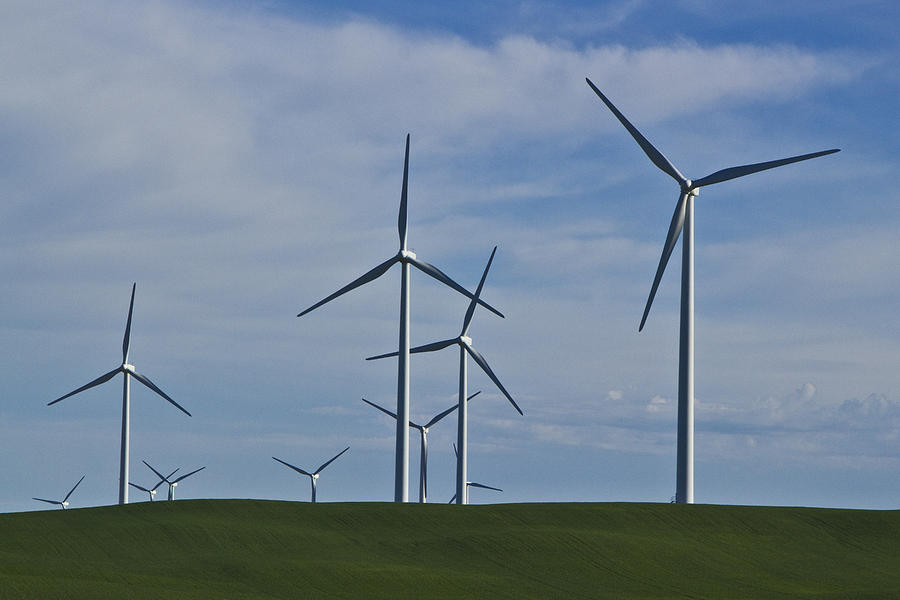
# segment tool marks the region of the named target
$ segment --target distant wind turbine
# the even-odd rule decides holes
[[[467,334],[489,270],[497,248],[495,245],[491,254],[475,293],[472,298],[464,318],[461,333],[456,337],[413,348],[409,352],[414,353],[438,351],[455,344],[459,346],[460,357],[459,362],[458,429],[458,440],[459,448],[457,464],[457,503],[464,504],[466,499],[465,486],[467,479],[467,401],[467,356],[471,355],[473,359],[497,386],[520,415],[524,414],[494,373],[484,358],[472,345],[472,340]],[[398,355],[395,352],[366,358],[366,360],[375,360]]]
[[[427,503],[427,436],[429,429],[453,411],[459,407],[455,404],[434,417],[424,425],[417,424],[410,420],[409,426],[419,431],[421,440],[420,447],[420,460],[419,503]],[[395,419],[397,418],[396,413],[390,411],[362,397],[362,401],[370,405]],[[467,400],[470,400],[482,392],[480,390],[469,396]]]
[[[174,475],[180,468],[176,468],[175,470],[166,477],[159,480],[155,486],[149,489],[129,481],[129,485],[141,491],[148,493],[150,501],[152,502],[157,492],[158,487],[161,485]]]
[[[317,481],[321,472],[330,464],[343,454],[348,451],[350,447],[349,446],[321,465],[315,471],[311,473],[275,457],[271,457],[278,462],[292,469],[297,472],[310,478],[311,486],[311,502],[315,504],[316,500]]]
[[[128,363],[132,317],[136,285],[135,282],[132,289],[131,297],[123,342],[123,358],[120,366],[77,389],[48,403],[48,407],[69,397],[104,383],[111,379],[119,373],[124,374],[120,459],[119,490],[118,504],[126,504],[128,500],[128,482],[130,442],[130,381],[132,377],[143,384],[187,415],[192,415],[167,395],[146,377],[135,370],[133,365]]]
[[[83,475],[82,477],[65,496],[62,501],[49,500],[40,498],[33,497],[33,499],[50,504],[59,505],[64,511],[67,507],[69,498],[78,486],[83,480],[85,476]]]
[[[656,273],[638,331],[643,329],[662,276],[674,247],[683,228],[681,300],[679,362],[676,503],[693,503],[693,492],[694,350],[693,346],[694,320],[694,228],[693,223],[694,199],[699,193],[699,188],[766,170],[838,152],[837,148],[771,161],[726,168],[696,180],[686,179],[671,162],[644,137],[591,81],[586,78],[588,84],[631,135],[654,165],[676,180],[680,188],[679,195]]]
[[[418,259],[416,255],[407,249],[407,202],[410,135],[407,135],[398,226],[400,248],[397,254],[369,271],[344,287],[298,314],[299,317],[360,286],[376,279],[388,271],[396,262],[401,265],[400,321],[399,342],[397,413],[400,417],[397,423],[396,434],[395,467],[395,502],[408,502],[408,492],[409,432],[405,424],[409,416],[409,331],[410,314],[409,269],[411,265],[469,298],[473,295],[434,266]],[[477,302],[502,318],[503,314],[479,299]]]
[[[460,504],[468,504],[468,488],[473,487],[501,492],[504,491],[502,489],[485,485],[480,483],[467,481],[465,487],[466,491],[464,501]],[[454,494],[449,501],[448,504],[452,504],[458,499],[458,494],[454,493]],[[459,456],[457,446],[453,443],[454,452],[457,457]]]
[[[164,476],[145,461],[141,461],[165,482],[168,484],[168,493],[167,500],[175,500],[175,489],[181,481],[206,468],[205,466],[192,471],[173,480],[169,479],[178,469],[174,471],[167,477]]]

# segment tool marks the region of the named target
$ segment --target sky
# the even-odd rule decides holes
[[[309,470],[351,446],[319,479],[318,501],[388,501],[393,498],[394,422],[360,401],[364,398],[396,409],[396,365],[363,358],[397,349],[399,269],[298,319],[296,314],[395,254],[404,139],[410,135],[409,248],[473,290],[494,245],[499,247],[482,295],[506,317],[476,310],[469,336],[524,411],[521,417],[471,361],[468,389],[482,392],[469,409],[469,478],[504,491],[472,490],[470,502],[618,501],[667,502],[674,496],[680,246],[675,250],[643,332],[637,331],[678,191],[673,181],[654,166],[584,82],[593,81],[686,176],[696,179],[721,168],[834,148],[840,153],[704,188],[696,200],[695,502],[895,509],[900,501],[900,265],[898,249],[900,145],[898,4],[892,2],[530,1],[432,3],[390,2],[8,2],[0,5],[0,334],[0,513],[44,509],[31,497],[60,498],[85,474],[70,506],[112,505],[117,499],[121,399],[118,379],[49,407],[47,403],[118,366],[131,285],[137,282],[130,362],[194,415],[188,417],[137,383],[132,386],[131,481],[147,487],[156,481],[142,459],[162,470],[207,468],[178,486],[178,498],[309,499],[309,481],[272,460],[272,455]],[[412,272],[412,344],[457,336],[468,300],[418,272]],[[451,350],[412,357],[411,417],[420,423],[456,403],[458,356]],[[454,492],[455,416],[429,433],[429,497],[445,503]],[[418,436],[411,431],[410,498],[417,497]]]

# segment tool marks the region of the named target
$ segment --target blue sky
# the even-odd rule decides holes
[[[478,311],[469,334],[526,413],[518,416],[486,377],[470,369],[470,390],[484,389],[470,410],[470,478],[505,490],[472,492],[472,501],[667,501],[674,493],[679,260],[670,263],[644,332],[636,332],[678,190],[652,165],[583,81],[588,75],[686,176],[697,178],[724,167],[838,147],[842,153],[703,189],[696,208],[696,502],[894,508],[900,495],[900,355],[898,237],[898,8],[888,2],[747,3],[743,2],[620,2],[378,3],[250,3],[159,2],[5,3],[0,10],[0,275],[3,279],[0,376],[1,512],[40,509],[30,497],[62,495],[85,473],[72,506],[114,503],[117,490],[120,388],[112,382],[48,408],[45,403],[117,366],[131,283],[137,281],[132,350],[133,364],[195,415],[188,418],[146,390],[133,388],[131,480],[146,486],[153,478],[141,458],[163,470],[208,467],[179,488],[179,497],[309,498],[308,483],[269,457],[311,468],[350,445],[319,481],[320,501],[389,500],[393,495],[393,424],[359,399],[394,405],[395,367],[363,357],[396,349],[399,277],[397,271],[298,320],[294,315],[394,253],[404,138],[410,132],[410,248],[472,289],[494,244],[500,246],[483,294],[506,318]],[[455,335],[466,307],[465,300],[415,272],[412,281],[412,341],[417,344]],[[457,360],[450,350],[412,361],[412,416],[423,421],[455,402]],[[435,501],[453,495],[453,422],[448,419],[430,433],[430,492]],[[410,496],[416,496],[416,454],[412,454]]]

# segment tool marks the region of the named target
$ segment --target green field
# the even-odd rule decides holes
[[[900,598],[900,511],[887,511],[654,504],[530,504],[467,506],[365,503],[312,504],[291,502],[235,500],[186,500],[93,508],[0,515],[0,597],[7,598],[306,598],[731,598],[754,599],[797,598]]]

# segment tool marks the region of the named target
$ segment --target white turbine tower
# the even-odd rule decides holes
[[[166,483],[168,484],[168,491],[167,500],[175,500],[175,495],[174,490],[181,481],[200,471],[204,470],[205,466],[197,469],[179,477],[173,480],[168,479],[179,469],[174,470],[168,477],[164,476],[145,461],[141,461]]]
[[[275,457],[271,457],[278,462],[292,469],[301,474],[309,477],[311,484],[311,502],[316,503],[317,481],[321,472],[330,464],[343,454],[348,451],[350,447],[349,446],[321,465],[315,471],[311,473],[284,461]]]
[[[644,137],[590,80],[586,79],[587,83],[632,136],[654,165],[676,180],[680,188],[679,195],[656,273],[640,324],[639,331],[643,328],[662,276],[674,247],[683,228],[681,297],[679,359],[676,503],[693,503],[693,443],[694,397],[693,392],[694,370],[693,327],[694,321],[694,226],[693,222],[694,200],[700,188],[769,169],[838,152],[838,148],[777,160],[722,169],[700,179],[692,180],[685,178],[671,162]]]
[[[85,385],[49,403],[48,406],[55,404],[69,397],[104,383],[120,373],[124,374],[123,391],[122,420],[120,458],[119,491],[118,504],[126,504],[128,500],[128,482],[130,442],[130,381],[132,377],[150,389],[190,417],[191,414],[167,395],[146,377],[136,371],[133,365],[129,364],[130,335],[134,302],[136,283],[132,287],[131,297],[123,342],[123,358],[120,366]]]
[[[466,481],[466,491],[464,504],[468,504],[468,488],[473,487],[501,492],[503,492],[502,489],[471,481]],[[458,494],[454,493],[454,494],[449,501],[448,504],[452,504],[458,499]],[[453,444],[454,452],[457,457],[459,456],[458,450],[455,444]]]
[[[471,355],[474,360],[497,386],[520,415],[524,414],[494,373],[484,358],[472,345],[472,339],[467,335],[480,295],[497,248],[495,246],[465,315],[461,333],[456,337],[413,348],[409,352],[414,353],[438,351],[452,345],[458,345],[460,354],[459,362],[458,429],[458,439],[459,449],[457,463],[457,503],[464,504],[466,499],[465,486],[467,479],[467,402],[467,356]],[[366,358],[367,361],[396,356],[395,352]]]
[[[169,474],[166,478],[161,478],[154,487],[149,489],[129,481],[129,485],[141,491],[145,492],[149,494],[149,499],[152,503],[157,492],[159,486],[173,476],[180,468],[177,468]]]
[[[409,426],[420,432],[420,467],[419,490],[419,503],[427,503],[427,436],[429,429],[453,411],[457,409],[459,405],[453,405],[432,418],[426,424],[422,425],[409,421]],[[396,420],[397,417],[396,413],[390,411],[362,397],[362,401],[390,416]],[[482,392],[479,391],[466,398],[470,400]]]
[[[409,280],[410,265],[414,266],[430,276],[469,298],[474,296],[434,266],[418,259],[415,254],[407,249],[407,201],[409,150],[410,136],[407,135],[398,225],[400,248],[397,254],[324,299],[296,315],[302,316],[349,291],[376,279],[385,273],[396,263],[401,264],[400,325],[399,332],[397,414],[401,417],[397,424],[395,459],[395,502],[408,502],[408,480],[409,438],[408,427],[402,424],[408,422],[409,410],[409,328],[410,303]],[[479,300],[480,304],[503,318],[503,315],[487,304]]]
[[[85,476],[83,475],[75,485],[66,495],[62,501],[49,500],[40,498],[33,497],[33,499],[50,504],[59,505],[64,511],[68,505],[68,499],[83,480]]]

